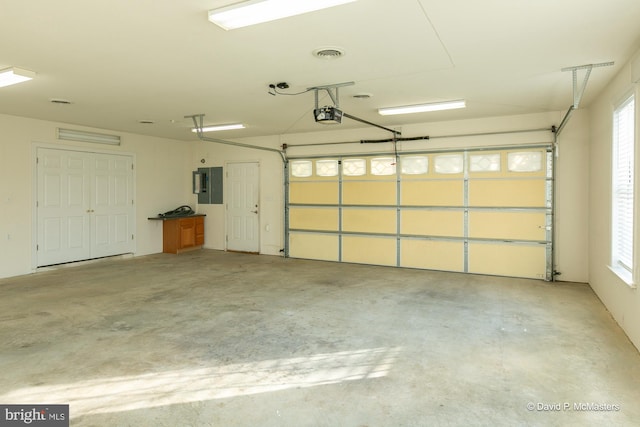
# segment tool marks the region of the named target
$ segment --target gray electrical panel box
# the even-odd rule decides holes
[[[223,204],[223,167],[211,167],[209,168],[198,168],[198,170],[193,172],[193,193],[198,195],[198,204]]]

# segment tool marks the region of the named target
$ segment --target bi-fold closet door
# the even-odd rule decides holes
[[[37,199],[36,203],[37,241],[36,246],[37,266],[44,266],[134,252],[134,226],[135,216],[133,192],[133,157],[128,155],[108,154],[56,149],[38,148],[36,165],[37,171]]]
[[[550,146],[529,146],[513,148],[414,153],[396,156],[340,156],[329,158],[294,159],[290,160],[287,234],[290,257],[520,277],[552,280],[552,188],[553,156]]]

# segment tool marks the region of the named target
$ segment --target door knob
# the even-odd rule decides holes
[[[258,212],[258,210],[254,210],[256,211],[250,211],[253,213],[257,214]]]

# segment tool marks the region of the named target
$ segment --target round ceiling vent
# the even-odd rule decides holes
[[[326,59],[336,59],[341,57],[345,55],[344,49],[337,47],[321,47],[316,49],[312,52],[315,57]]]

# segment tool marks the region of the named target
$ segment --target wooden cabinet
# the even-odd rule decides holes
[[[178,218],[164,219],[163,224],[163,252],[176,254],[185,251],[201,248],[204,243],[204,216],[192,216],[190,217],[182,217]]]

